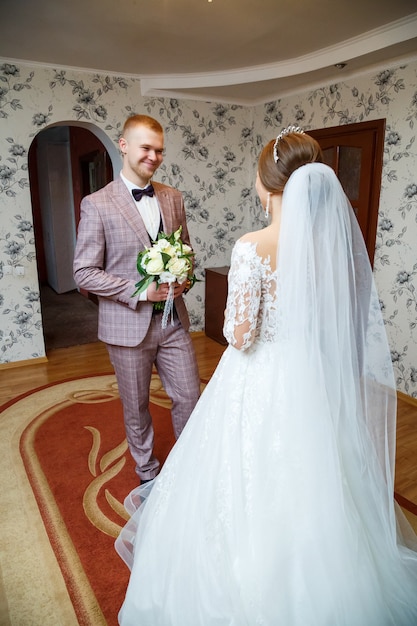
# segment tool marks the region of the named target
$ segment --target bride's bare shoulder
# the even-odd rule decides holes
[[[262,240],[262,230],[258,230],[260,231],[255,231],[244,234],[239,240],[240,242],[245,243],[245,242],[252,243],[257,243]]]
[[[240,238],[240,241],[245,242],[249,242],[257,244],[264,245],[276,244],[277,239],[277,235],[274,229],[270,226],[259,230],[247,233]]]

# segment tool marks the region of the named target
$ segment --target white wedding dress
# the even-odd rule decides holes
[[[117,540],[116,549],[132,570],[126,597],[119,616],[121,626],[412,626],[417,624],[417,554],[396,541],[394,510],[386,496],[386,485],[370,459],[374,453],[365,440],[328,420],[321,407],[314,419],[307,419],[316,406],[315,381],[306,379],[302,362],[297,371],[291,370],[291,350],[277,331],[277,274],[257,254],[256,244],[238,241],[233,251],[229,280],[228,304],[224,332],[230,344],[234,342],[234,324],[249,321],[246,350],[238,350],[229,345],[185,428],[156,480],[130,493],[126,506],[133,516]],[[295,384],[304,407],[300,420],[293,415],[285,387]]]

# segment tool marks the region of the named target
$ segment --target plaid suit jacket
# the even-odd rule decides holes
[[[150,245],[150,239],[145,226],[134,201],[126,186],[120,177],[100,190],[84,198],[81,204],[81,215],[74,258],[74,278],[78,286],[98,296],[99,306],[98,338],[106,343],[123,346],[134,346],[140,344],[147,332],[151,320],[153,307],[151,302],[139,302],[139,296],[132,297],[136,284],[141,279],[136,267],[137,253]],[[164,232],[169,234],[182,225],[182,241],[190,245],[182,194],[178,190],[153,181],[155,193],[160,209]],[[188,315],[182,296],[175,299],[175,305],[179,319],[186,331],[189,327]]]

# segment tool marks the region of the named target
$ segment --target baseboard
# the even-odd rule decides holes
[[[47,356],[43,356],[45,357],[40,357],[32,359],[16,361],[17,362],[0,363],[0,371],[3,370],[21,367],[24,367],[30,365],[35,365],[49,362]],[[196,331],[190,333],[191,337],[196,339],[199,337],[205,335],[204,331]]]
[[[3,370],[27,366],[31,365],[35,365],[48,362],[48,359],[45,355],[44,357],[40,357],[32,359],[18,361],[6,363],[0,363],[0,371]]]

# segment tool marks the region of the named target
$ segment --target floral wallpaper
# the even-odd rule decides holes
[[[24,361],[45,356],[28,169],[28,151],[35,135],[51,125],[83,124],[115,146],[124,120],[133,113],[146,112],[159,120],[166,131],[166,156],[156,178],[181,190],[184,194],[190,232],[197,258],[196,273],[201,280],[186,297],[193,330],[204,329],[204,268],[228,265],[233,244],[247,230],[263,227],[264,219],[254,189],[257,157],[263,145],[286,125],[296,123],[308,130],[386,117],[385,150],[375,262],[375,274],[390,343],[399,390],[417,398],[417,155],[415,125],[417,121],[417,60],[359,76],[253,107],[185,100],[141,97],[138,79],[2,62],[0,58],[0,363]],[[23,267],[24,275],[16,275],[16,266]]]

